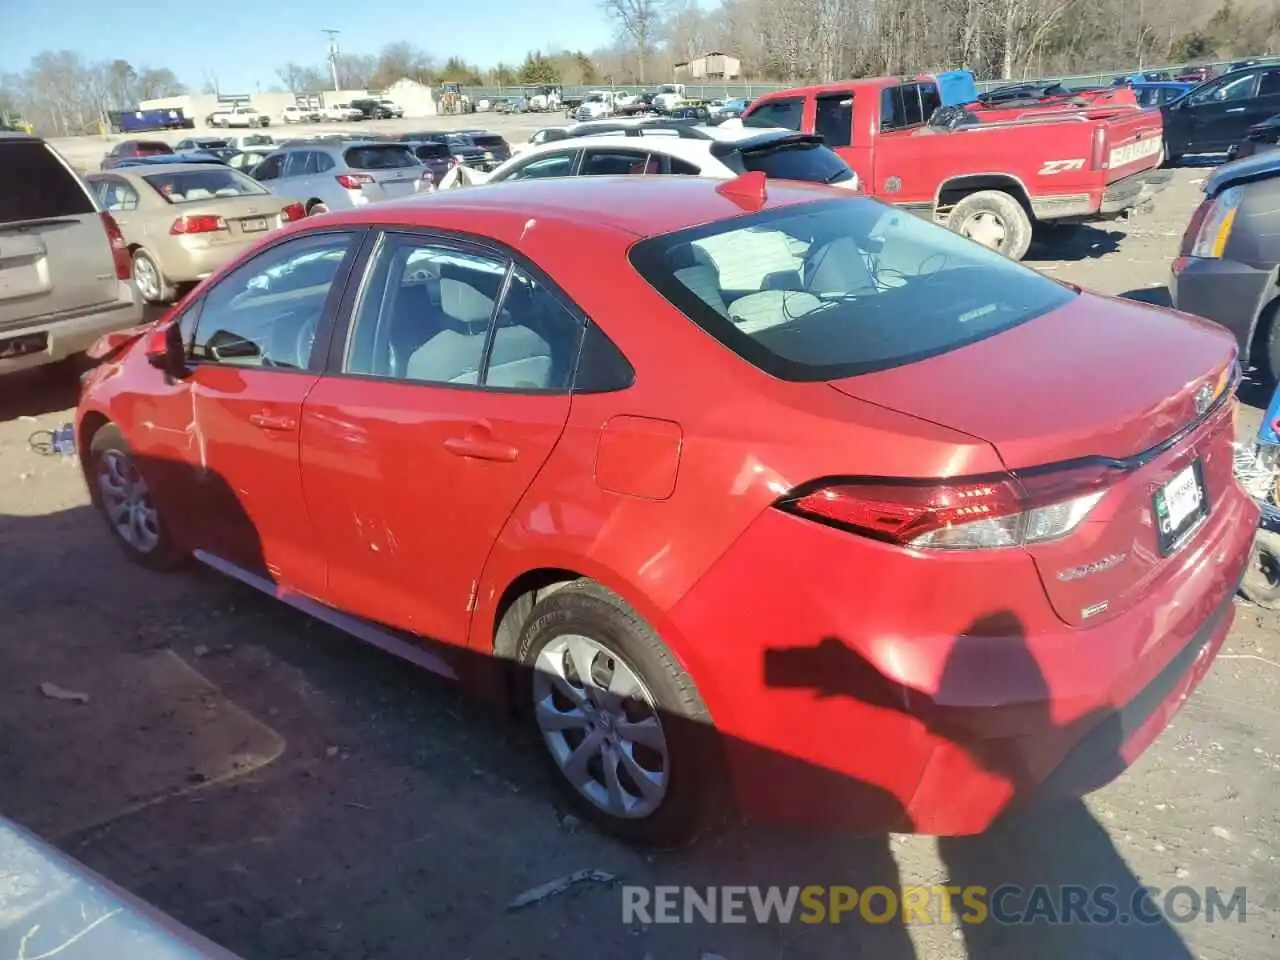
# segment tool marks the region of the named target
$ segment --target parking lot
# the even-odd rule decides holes
[[[1232,636],[1208,679],[1150,751],[1123,778],[1080,804],[1027,811],[983,837],[944,841],[923,837],[831,838],[744,827],[683,852],[646,856],[604,838],[559,810],[530,735],[435,679],[228,580],[198,570],[162,577],[126,564],[91,508],[75,461],[32,451],[27,438],[70,420],[76,381],[64,372],[7,378],[0,388],[0,623],[0,810],[247,960],[585,957],[663,960],[870,957],[880,960],[986,958],[1271,958],[1280,932],[1280,615],[1241,605]],[[1123,893],[1138,886],[1247,889],[1245,921],[1053,926],[868,923],[849,915],[842,924],[624,924],[619,882],[649,886],[766,885],[1112,885]],[[1206,170],[1184,168],[1151,212],[1031,253],[1027,263],[1055,278],[1156,303],[1167,302],[1167,270]],[[516,142],[558,118],[476,116],[368,123],[376,131],[489,126]],[[601,871],[597,878],[511,910],[519,894],[579,870]],[[81,169],[95,167],[105,143],[89,139],[54,144]],[[1262,398],[1246,387],[1241,431],[1254,432]],[[1052,357],[1029,357],[1051,379]]]

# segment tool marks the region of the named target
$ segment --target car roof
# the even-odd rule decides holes
[[[329,222],[380,223],[391,225],[439,225],[481,233],[514,245],[532,221],[545,220],[582,232],[621,232],[637,238],[656,236],[715,221],[739,217],[749,212],[738,201],[718,191],[728,181],[686,176],[601,176],[517,180],[470,188],[440,191],[406,200],[390,201],[326,215]],[[845,197],[862,202],[874,202],[853,194],[842,194],[820,184],[768,181],[759,210],[776,209],[802,203]]]
[[[91,171],[85,175],[87,179],[114,176],[122,176],[128,178],[148,176],[163,173],[207,172],[211,169],[235,170],[227,165],[204,162],[174,162],[166,163],[131,164],[100,171]]]
[[[1280,173],[1280,151],[1267,151],[1217,167],[1206,180],[1202,188],[1206,196],[1212,196],[1226,188],[1258,180],[1268,179]]]

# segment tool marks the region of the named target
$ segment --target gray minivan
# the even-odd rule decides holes
[[[406,144],[394,142],[351,142],[316,140],[289,144],[272,153],[248,173],[274,193],[302,202],[309,216],[433,191],[435,187],[431,174]]]
[[[115,221],[98,207],[87,186],[62,157],[38,136],[0,131],[0,223],[0,374],[56,362],[87,349],[103,334],[138,324],[142,317],[141,302],[133,290],[130,252]]]

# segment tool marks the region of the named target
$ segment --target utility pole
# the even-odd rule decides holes
[[[324,29],[320,31],[328,36],[328,57],[331,73],[333,88],[336,91],[340,90],[338,68],[339,47],[337,37],[341,31],[334,29]]]

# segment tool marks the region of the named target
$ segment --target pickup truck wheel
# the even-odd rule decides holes
[[[954,232],[998,252],[1012,260],[1021,260],[1029,248],[1032,236],[1032,224],[1024,208],[1015,198],[1001,191],[980,191],[965,197],[954,206],[948,219],[948,227]]]

